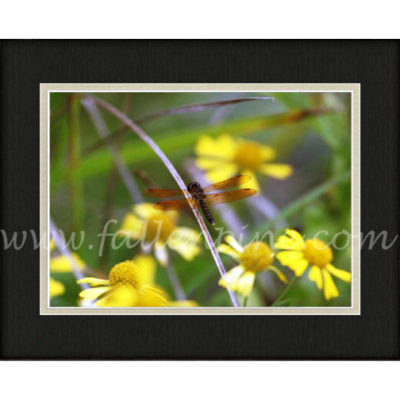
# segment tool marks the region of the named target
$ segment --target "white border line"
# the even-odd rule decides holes
[[[242,315],[281,315],[361,315],[360,298],[360,169],[360,84],[185,84],[42,84],[40,86],[40,149],[41,183],[40,206],[41,236],[47,238],[47,243],[40,248],[40,315]],[[50,94],[60,92],[68,93],[77,92],[95,92],[99,93],[114,92],[145,92],[149,93],[170,92],[239,92],[340,92],[351,93],[351,161],[351,182],[352,194],[351,198],[352,220],[352,260],[351,307],[259,307],[255,308],[213,307],[178,308],[173,307],[153,308],[137,308],[55,307],[49,307],[49,253],[48,249],[49,237],[49,221],[50,217],[49,202],[50,163],[49,159],[50,133],[49,117],[50,113]]]

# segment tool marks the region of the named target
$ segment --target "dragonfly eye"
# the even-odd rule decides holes
[[[187,187],[188,191],[190,192],[201,189],[201,187],[199,183],[197,182],[191,182]]]

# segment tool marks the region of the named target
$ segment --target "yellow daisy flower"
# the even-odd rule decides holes
[[[254,173],[262,173],[277,179],[284,179],[291,175],[293,169],[289,164],[273,163],[269,162],[274,159],[276,155],[274,149],[256,142],[239,139],[235,140],[232,136],[225,134],[215,138],[205,136],[201,136],[196,145],[195,152],[198,157],[195,164],[200,168],[207,171],[206,176],[212,182],[217,182],[228,178],[234,175],[239,171],[244,174],[249,175],[253,178],[251,188],[259,190],[258,184]]]
[[[96,305],[102,307],[161,307],[167,305],[167,300],[161,290],[153,284],[156,267],[156,263],[151,256],[141,255],[132,260],[122,262],[114,266],[109,273],[108,279],[102,279],[91,277],[87,277],[78,281],[78,284],[82,283],[86,283],[93,286],[80,292],[80,297],[89,301],[93,301],[97,299]]]
[[[287,266],[293,270],[296,276],[302,276],[305,272],[308,266],[312,265],[308,275],[309,279],[315,283],[318,289],[323,289],[325,299],[330,300],[331,298],[338,297],[339,293],[333,280],[332,275],[346,282],[351,282],[351,273],[334,267],[331,263],[333,259],[333,252],[329,245],[317,238],[309,239],[304,241],[300,233],[294,230],[286,229],[286,235],[280,236],[275,244],[275,248],[286,250],[278,253],[276,257],[282,264]]]
[[[50,277],[49,286],[50,284],[49,291],[50,299],[54,297],[59,296],[65,293],[65,286],[60,282]]]
[[[134,239],[142,239],[146,246],[152,245],[154,247],[155,255],[162,265],[166,266],[168,259],[168,254],[166,250],[166,245],[171,249],[176,251],[185,259],[190,261],[201,251],[197,243],[200,239],[199,233],[192,229],[184,227],[178,227],[176,223],[178,219],[178,213],[175,211],[164,211],[155,209],[152,203],[142,203],[132,207],[132,211],[127,214],[124,219],[119,234]]]
[[[229,286],[230,289],[242,294],[247,298],[250,294],[254,284],[256,273],[267,270],[275,273],[282,282],[287,283],[287,279],[282,272],[272,265],[274,258],[274,253],[266,243],[262,242],[253,242],[247,245],[243,248],[233,236],[227,235],[224,240],[230,245],[222,244],[216,249],[220,252],[229,255],[240,263],[229,271],[225,276],[219,280],[219,285],[225,287]]]
[[[160,287],[154,283],[156,267],[155,261],[151,256],[145,255],[139,255],[133,260],[125,261],[114,266],[110,271],[108,280],[89,277],[79,280],[78,283],[86,283],[91,284],[92,288],[84,290],[79,294],[82,299],[92,301],[98,299],[96,305],[102,307],[195,307],[199,305],[193,300],[169,301],[167,293]]]

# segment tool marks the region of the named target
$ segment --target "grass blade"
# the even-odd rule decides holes
[[[221,101],[205,103],[184,106],[158,111],[136,119],[137,124],[142,124],[154,119],[169,115],[174,115],[192,112],[197,112],[207,110],[213,108],[217,108],[239,103],[243,102],[263,100],[273,100],[273,97],[249,97],[245,98],[239,98]]]
[[[72,231],[80,231],[83,224],[84,207],[83,200],[83,189],[82,176],[77,172],[80,167],[80,134],[79,130],[80,122],[80,102],[78,97],[71,95],[68,102],[68,123],[69,127],[68,146],[68,162],[70,168],[66,169],[70,183],[71,191],[72,227]]]

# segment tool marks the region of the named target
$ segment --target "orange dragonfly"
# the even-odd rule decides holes
[[[154,204],[154,208],[161,210],[176,210],[187,209],[191,207],[200,208],[208,222],[212,225],[216,224],[209,208],[211,206],[243,199],[258,193],[253,189],[246,188],[217,193],[212,193],[221,190],[240,186],[252,178],[247,175],[238,175],[231,178],[202,188],[198,182],[191,182],[187,187],[187,192],[184,193],[182,190],[158,189],[149,189],[144,192],[146,195],[158,198],[177,198],[179,199],[161,201]],[[184,197],[185,193],[191,197],[189,201]]]

